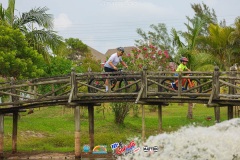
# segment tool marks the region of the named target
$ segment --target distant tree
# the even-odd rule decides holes
[[[0,25],[0,73],[2,76],[9,77],[15,77],[19,79],[26,78],[38,77],[45,74],[44,73],[43,66],[47,65],[44,61],[43,56],[39,54],[38,53],[37,51],[28,46],[28,44],[26,41],[24,36],[20,31],[6,26]]]
[[[192,9],[194,10],[195,14],[193,18],[191,18],[187,16],[188,23],[185,23],[186,26],[190,23],[194,24],[196,19],[204,20],[205,23],[203,24],[202,29],[200,33],[200,35],[208,35],[208,28],[210,24],[218,24],[218,22],[216,14],[214,9],[210,9],[206,4],[202,2],[202,4],[191,4]]]
[[[68,58],[74,61],[77,61],[86,56],[86,53],[89,53],[90,51],[87,45],[82,42],[82,41],[77,38],[68,38],[70,39],[66,39],[65,41],[67,45],[68,51]]]
[[[85,72],[91,71],[94,72],[98,72],[102,71],[101,65],[101,61],[100,60],[96,60],[92,55],[91,53],[89,53],[85,54],[85,58],[84,56],[83,58],[80,62],[79,68],[78,66],[77,69],[81,69],[78,71]]]
[[[141,36],[141,39],[137,40],[135,40],[136,44],[135,42],[136,47],[142,47],[150,45],[154,46],[160,50],[164,51],[168,51],[169,54],[172,55],[174,54],[174,51],[172,46],[171,45],[171,39],[168,33],[166,25],[162,23],[158,23],[160,24],[154,25],[155,24],[150,25],[151,31],[146,32],[139,28],[138,28],[136,32]]]

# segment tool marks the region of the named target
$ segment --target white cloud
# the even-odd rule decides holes
[[[59,14],[57,18],[54,19],[54,26],[55,30],[64,30],[72,26],[72,22],[71,21],[66,14],[62,13],[60,14]]]

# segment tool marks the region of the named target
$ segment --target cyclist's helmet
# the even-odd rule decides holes
[[[180,62],[188,62],[188,59],[186,57],[182,57],[180,60]]]
[[[122,47],[118,47],[117,50],[122,52],[123,54],[124,52],[124,48]]]

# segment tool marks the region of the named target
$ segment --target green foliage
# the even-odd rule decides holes
[[[2,6],[0,6],[0,16],[2,21],[3,19],[3,24],[10,26],[14,29],[19,29],[25,36],[29,46],[38,51],[38,53],[42,54],[46,62],[49,62],[50,50],[55,53],[56,50],[63,45],[63,40],[61,36],[57,35],[55,31],[52,30],[53,26],[53,15],[49,14],[47,14],[48,8],[46,7],[41,8],[41,7],[34,8],[29,11],[30,12],[20,13],[19,15],[15,15],[15,0],[9,0],[7,9],[2,8]],[[37,26],[38,27],[33,27],[33,26]]]
[[[57,76],[66,75],[71,73],[71,70],[73,66],[72,61],[63,57],[55,56],[57,57],[51,57],[51,63],[46,66],[45,71],[46,69],[46,74],[49,76]]]
[[[26,41],[24,36],[19,30],[15,30],[9,27],[0,25],[0,73],[2,76],[11,77],[15,77],[20,79],[23,78],[31,78],[40,76],[44,74],[43,66],[45,65],[42,55],[38,54],[39,53],[29,47]]]

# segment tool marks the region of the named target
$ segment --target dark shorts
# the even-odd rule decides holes
[[[116,72],[116,70],[111,68],[105,67],[104,66],[104,71],[107,72]]]

